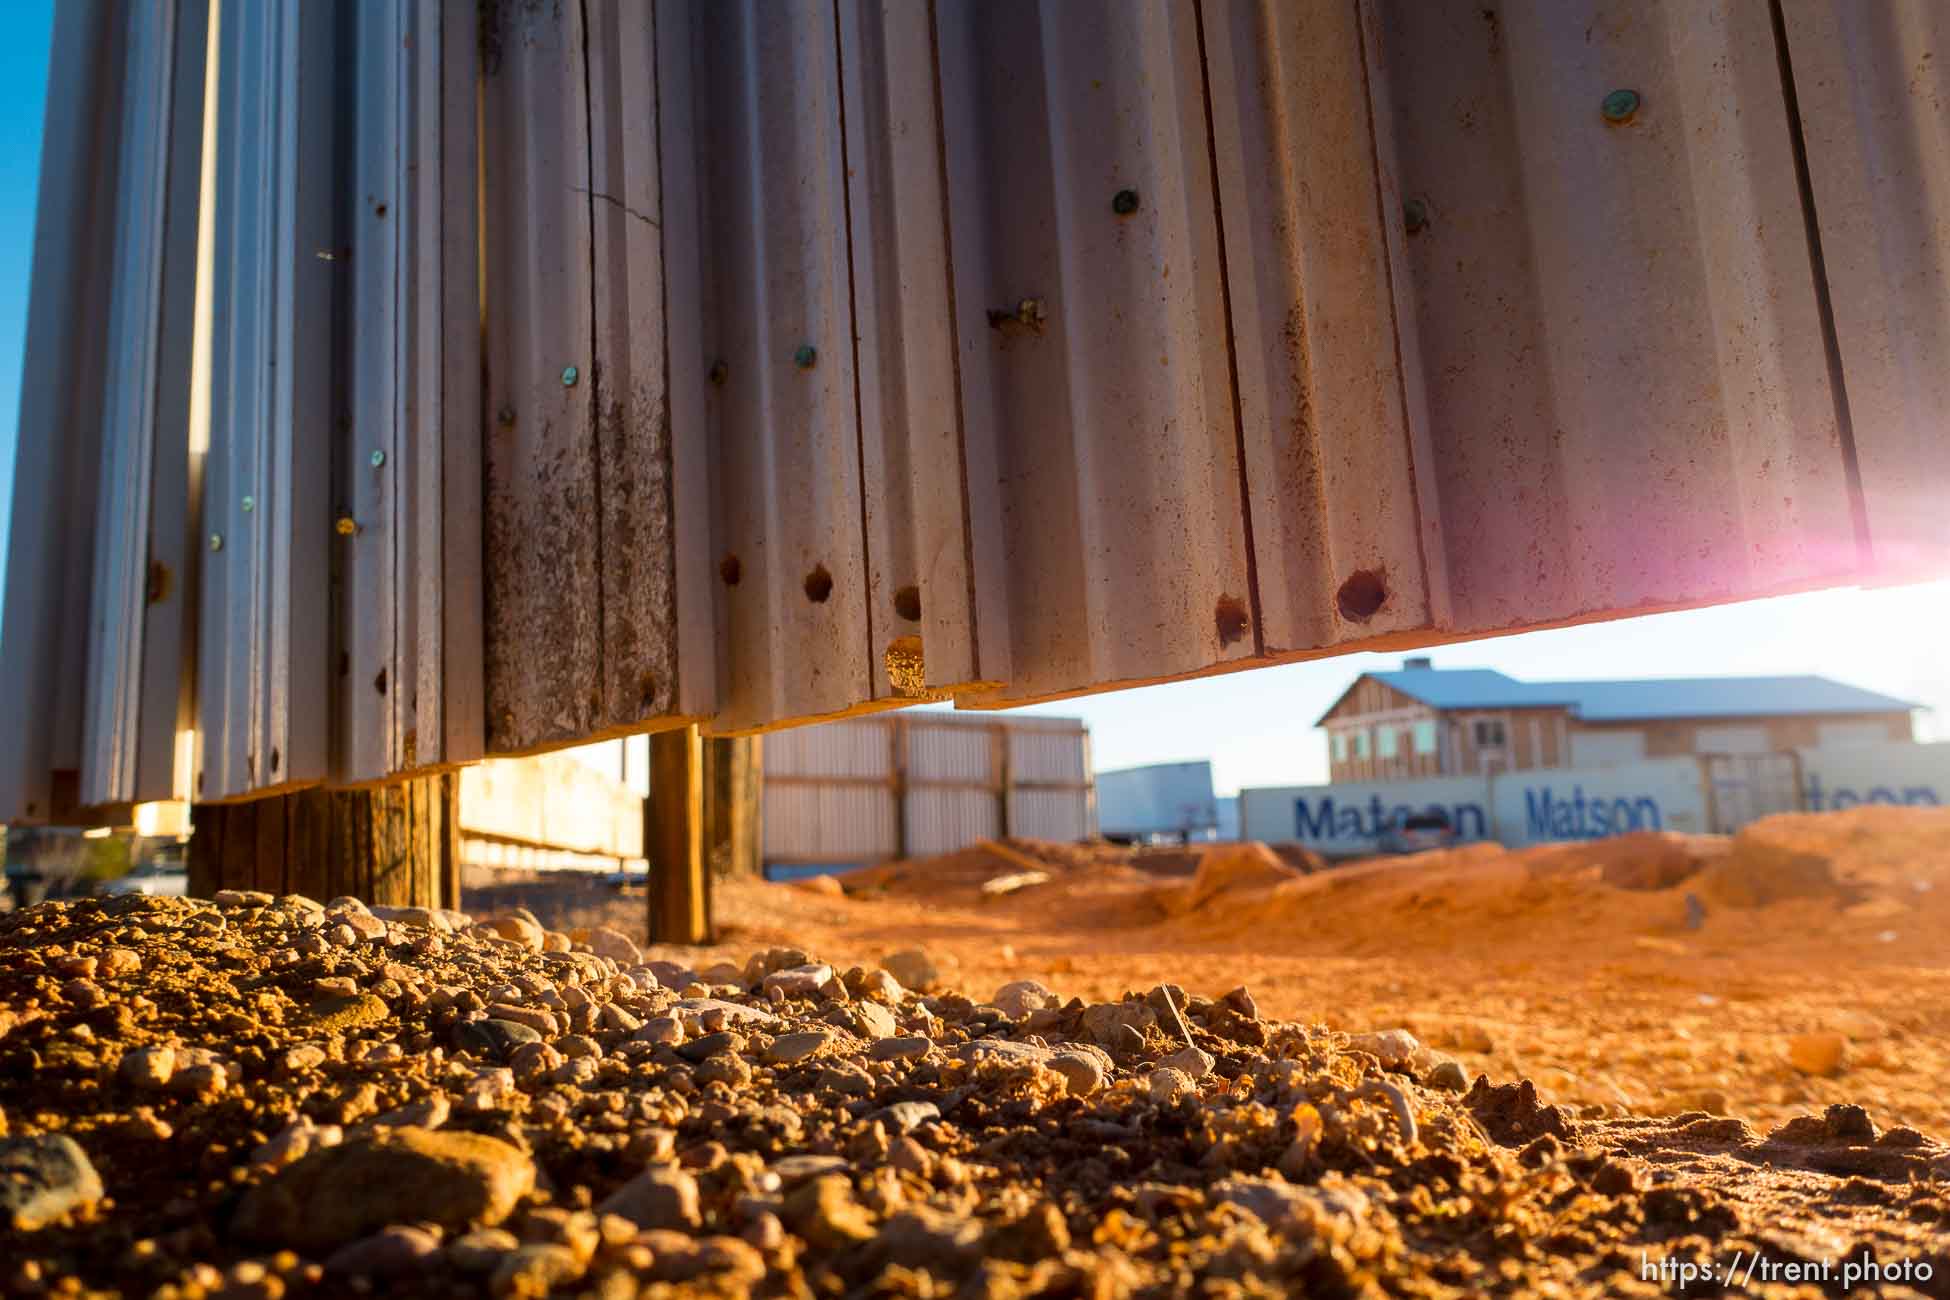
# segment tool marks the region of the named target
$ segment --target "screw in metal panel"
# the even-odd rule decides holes
[[[793,357],[795,365],[802,369],[810,369],[816,364],[818,352],[811,344],[802,344],[796,350]]]
[[[1641,101],[1639,94],[1634,90],[1626,88],[1614,90],[1605,96],[1601,104],[1601,114],[1606,121],[1615,124],[1621,124],[1630,121],[1638,111]]]
[[[1405,228],[1411,234],[1419,232],[1429,225],[1429,216],[1426,203],[1420,198],[1410,198],[1403,203],[1403,213]]]
[[[1117,192],[1114,196],[1111,204],[1113,212],[1118,215],[1129,215],[1137,211],[1140,204],[1138,193],[1132,189],[1124,189]]]
[[[500,424],[504,426],[512,426],[516,419],[516,413],[512,405],[503,405],[498,410],[497,417]]]
[[[725,384],[728,377],[728,366],[722,359],[713,363],[708,373],[709,382],[714,386],[721,387]]]
[[[241,508],[246,513],[254,512],[255,502],[253,496],[245,495],[241,501]]]
[[[382,450],[374,450],[369,457],[369,462],[374,469],[383,467],[386,461],[386,453]]]
[[[208,544],[210,550],[214,552],[222,550],[224,542],[223,537],[221,533],[212,533],[209,537]]]
[[[355,520],[349,515],[340,515],[335,522],[335,531],[342,536],[354,536],[358,530],[358,526]]]
[[[576,385],[579,379],[579,370],[574,364],[565,367],[561,373],[561,382],[566,387],[572,387]]]

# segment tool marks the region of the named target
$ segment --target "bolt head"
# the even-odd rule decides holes
[[[1410,198],[1403,203],[1403,217],[1406,230],[1411,234],[1419,232],[1428,226],[1429,222],[1428,208],[1424,200],[1417,198]]]
[[[357,523],[351,516],[342,515],[335,521],[335,531],[342,536],[351,536],[357,533]]]
[[[561,382],[566,387],[573,387],[579,382],[579,370],[574,364],[565,367],[561,373]]]
[[[209,549],[214,552],[221,551],[225,542],[221,533],[213,533],[209,535],[208,543]]]
[[[802,344],[796,350],[793,357],[795,365],[802,369],[810,369],[816,364],[818,352],[811,344]]]
[[[728,377],[728,366],[724,361],[719,360],[713,363],[708,373],[709,382],[714,386],[721,387],[725,384]]]
[[[255,502],[253,496],[247,495],[241,499],[241,509],[246,513],[254,512]]]
[[[369,457],[369,462],[373,468],[381,468],[386,462],[386,453],[382,450],[374,450]]]
[[[503,405],[498,410],[497,417],[500,424],[504,426],[512,426],[516,419],[516,413],[512,405]]]
[[[1601,114],[1606,121],[1615,124],[1621,124],[1629,121],[1636,115],[1641,103],[1640,95],[1635,90],[1624,88],[1613,91],[1606,95],[1601,104]]]
[[[1140,205],[1139,194],[1133,189],[1124,189],[1117,192],[1114,196],[1111,204],[1113,212],[1118,215],[1129,215],[1137,211]]]

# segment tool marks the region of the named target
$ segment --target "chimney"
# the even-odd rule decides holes
[[[1426,656],[1405,657],[1403,664],[1404,670],[1432,670],[1432,660]]]

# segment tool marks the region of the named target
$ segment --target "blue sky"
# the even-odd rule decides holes
[[[19,391],[40,157],[40,147],[51,40],[52,0],[5,0],[0,21],[0,434],[5,440],[0,446],[0,536],[10,513],[13,457],[19,408]]]
[[[1483,666],[1531,679],[1818,673],[1934,706],[1936,715],[1921,714],[1920,737],[1950,739],[1950,581],[1905,589],[1838,591],[1495,639],[1429,651],[1438,667]],[[1211,757],[1222,793],[1243,785],[1282,784],[1325,779],[1325,751],[1312,723],[1357,673],[1369,668],[1398,666],[1400,654],[1353,656],[1038,706],[1034,712],[1081,716],[1090,723],[1098,768]],[[10,506],[22,353],[52,14],[52,0],[0,0],[0,476],[0,530]]]

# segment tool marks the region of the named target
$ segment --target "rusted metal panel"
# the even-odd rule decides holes
[[[485,7],[481,43],[483,269],[487,399],[484,603],[488,741],[494,752],[521,752],[583,740],[601,728],[602,708],[601,542],[594,417],[591,190],[584,5],[529,5],[506,0]]]
[[[1950,231],[1943,197],[1950,192],[1950,54],[1950,10],[1935,0],[1890,0],[1872,5],[1837,0],[1787,0],[1781,6],[1805,153],[1856,459],[1878,579],[1928,577],[1950,569],[1950,514],[1942,507],[1950,474],[1950,439],[1943,434],[1950,393]]]
[[[1065,2],[937,5],[939,66],[965,435],[971,447],[971,522],[978,589],[999,594],[1007,613],[980,619],[983,675],[1007,679],[1005,687],[964,701],[984,707],[1205,670],[1254,653],[1252,637],[1236,635],[1229,610],[1251,599],[1218,230],[1195,8],[1177,3]],[[975,492],[978,462],[994,487]]]
[[[1386,195],[1372,128],[1372,102],[1358,6],[1262,2],[1211,4],[1201,9],[1226,257],[1226,281],[1238,383],[1240,424],[1256,580],[1256,609],[1242,602],[1214,616],[1229,619],[1228,636],[1253,638],[1265,652],[1309,651],[1440,622],[1446,597],[1442,576],[1424,564],[1420,528],[1437,535],[1426,455],[1418,461],[1409,434],[1389,240],[1401,206]],[[1386,600],[1371,608],[1370,587],[1386,590]]]

